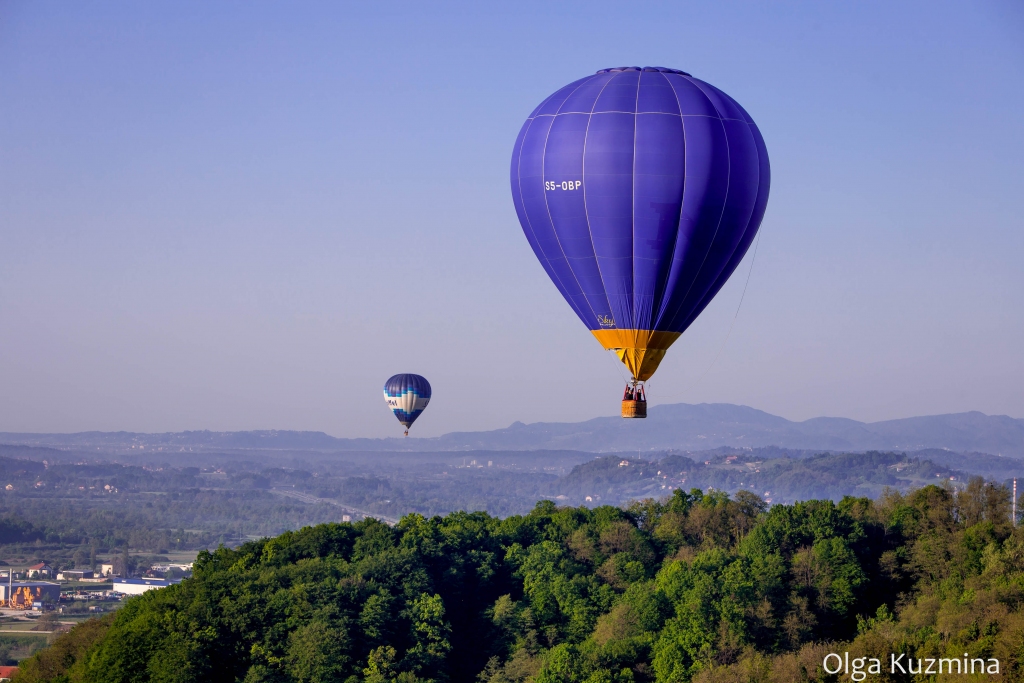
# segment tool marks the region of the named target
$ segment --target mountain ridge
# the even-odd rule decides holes
[[[618,417],[599,417],[580,422],[539,422],[527,424],[518,421],[503,429],[472,432],[452,432],[431,438],[337,438],[322,432],[282,430],[215,432],[206,430],[162,433],[102,432],[97,431],[62,434],[0,432],[0,443],[67,448],[82,448],[140,452],[229,449],[344,451],[357,450],[369,451],[556,450],[575,450],[601,453],[637,450],[703,450],[721,447],[776,447],[846,451],[946,449],[1024,458],[1024,420],[1003,415],[987,415],[978,411],[901,418],[868,423],[840,417],[819,417],[797,422],[748,406],[718,403],[652,405],[647,420],[623,420]]]

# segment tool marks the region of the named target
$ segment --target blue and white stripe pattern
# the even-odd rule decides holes
[[[427,406],[431,397],[431,387],[429,383],[424,377],[414,374],[398,374],[388,379],[384,386],[384,395],[386,402],[400,422],[407,430]]]

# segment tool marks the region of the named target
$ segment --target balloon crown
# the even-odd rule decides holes
[[[663,67],[651,66],[639,67],[634,66],[630,67],[619,67],[602,69],[597,71],[597,74],[613,72],[636,71],[670,73],[678,74],[686,76],[691,76],[691,74],[680,70]]]

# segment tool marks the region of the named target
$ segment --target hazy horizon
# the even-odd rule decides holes
[[[309,430],[347,438],[399,436],[402,431],[382,400],[380,387],[391,374],[414,371],[429,378],[435,394],[412,436],[503,428],[514,422],[573,422],[617,413],[624,372],[571,313],[535,259],[517,222],[508,187],[508,166],[515,135],[531,109],[558,87],[604,67],[658,65],[682,69],[723,89],[747,109],[764,135],[772,167],[772,192],[758,242],[715,301],[672,349],[649,387],[651,404],[733,402],[793,420],[832,415],[867,422],[970,411],[1024,418],[1024,235],[1020,217],[1024,208],[1024,12],[1016,2],[872,2],[846,6],[793,3],[661,4],[626,12],[613,3],[420,4],[102,3],[0,3],[0,304],[0,432]]]
[[[129,433],[157,435],[201,432],[220,433],[273,432],[299,432],[322,433],[335,439],[395,439],[402,442],[407,439],[432,438],[462,432],[482,432],[507,429],[517,424],[530,426],[536,424],[575,424],[597,419],[619,417],[618,411],[606,414],[593,416],[579,420],[554,421],[542,420],[527,422],[520,420],[513,420],[506,425],[478,430],[466,429],[458,429],[428,436],[413,433],[408,437],[404,437],[400,434],[388,434],[370,437],[335,434],[322,430],[296,430],[267,427],[237,430],[188,429],[156,431],[110,430],[84,430],[73,432],[18,432],[11,430],[0,430],[0,434],[14,434],[55,436],[94,433],[106,434]],[[825,419],[853,419],[838,415],[818,415],[799,420],[793,420],[767,410],[741,404],[722,403],[706,404],[668,403],[657,404],[652,402],[650,409],[667,406],[677,406],[681,405],[694,406],[709,405],[747,408],[785,419],[794,424],[801,424],[810,420]],[[962,411],[962,412],[925,415],[913,415],[870,421],[856,421],[866,425],[918,418],[955,416],[982,412],[980,411]],[[1005,417],[1016,420],[1024,419],[1010,415],[981,413],[987,417]]]

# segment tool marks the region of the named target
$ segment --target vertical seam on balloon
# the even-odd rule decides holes
[[[719,276],[712,284],[708,291],[697,302],[695,306],[683,321],[686,326],[690,325],[703,310],[707,306],[717,293],[724,285],[723,281],[716,291],[715,287],[718,283],[722,273],[723,273],[733,259],[740,244],[746,236],[746,233],[750,230],[752,222],[754,219],[754,209],[756,205],[757,192],[755,191],[754,201],[751,207],[751,211],[743,231],[743,235],[727,261],[724,268],[720,271]],[[759,130],[755,136],[751,129],[757,130],[756,125],[742,107],[734,101],[732,102],[747,118],[723,118],[723,120],[739,121],[744,124],[753,139],[754,138],[760,138]],[[757,187],[760,187],[761,177],[760,160],[761,154],[760,150],[755,139],[754,142],[754,148],[759,162],[757,167],[758,179]],[[726,278],[726,281],[739,266],[745,256],[745,251]],[[758,225],[755,229],[759,241],[759,229],[760,221],[758,221]],[[709,86],[721,95],[727,97],[713,86]],[[708,295],[713,289],[715,294]],[[694,315],[693,311],[698,311]],[[753,241],[753,235],[750,240]]]
[[[547,204],[547,194],[545,189],[544,195],[545,201],[545,207],[547,211],[553,234],[566,262],[568,268],[572,274],[577,286],[587,303],[591,308],[592,316],[596,317],[592,307],[586,297],[563,249],[553,224]],[[521,166],[522,148],[520,144],[517,166],[516,178],[519,188],[520,202],[522,203],[529,227],[534,236],[534,241],[538,242],[526,205],[522,198]],[[583,85],[589,81],[591,77],[580,79],[579,83],[571,92],[566,95],[556,109],[555,115],[552,115],[552,126],[557,115],[568,99]],[[549,278],[553,275],[555,280],[557,280],[556,286],[566,289],[562,279],[551,264],[551,259],[545,255],[544,257],[548,262],[551,272]],[[546,146],[548,137],[550,133],[550,125],[548,131],[545,136],[544,146],[542,150],[542,180],[543,182],[544,165],[546,157]],[[523,137],[524,143],[529,130],[540,115],[531,114],[528,118],[529,127]],[[570,298],[567,302],[574,311],[582,318],[583,311],[576,306]],[[554,93],[545,99],[537,108],[535,112],[543,108],[545,104],[557,95],[561,88],[558,92]]]
[[[550,211],[547,189],[545,187],[544,194],[545,206],[555,239],[559,246],[568,267],[573,276],[582,295],[587,304],[591,309],[592,316],[595,321],[597,317],[589,298],[583,288],[562,245],[552,217]],[[551,130],[562,107],[569,98],[584,84],[590,80],[589,77],[573,90],[563,101],[556,110],[546,134],[542,151],[542,182],[546,181],[546,160],[547,146]],[[596,252],[595,254],[595,264],[596,262]]]
[[[636,213],[636,146],[638,115],[638,103],[641,84],[644,72],[640,71],[638,75],[633,117],[634,126],[633,139],[633,151],[631,181],[631,264],[630,293],[630,329],[639,329],[636,284],[636,237],[635,233]]]
[[[689,287],[680,301],[685,302],[689,294],[700,275],[711,251],[718,234],[724,214],[729,202],[729,194],[731,187],[731,179],[732,161],[728,135],[719,109],[707,94],[695,83],[691,80],[690,82],[699,90],[719,115],[718,119],[721,123],[727,151],[728,168],[726,192],[718,222],[716,226],[715,234],[712,237],[700,266],[694,274]],[[678,310],[671,319],[669,327],[673,326],[678,315]]]
[[[607,87],[618,75],[609,78],[602,87],[598,94],[595,98],[590,111],[588,117],[581,160],[581,174],[583,178],[583,186],[584,216],[585,216],[595,262],[601,282],[609,312],[612,312],[607,289],[597,254],[592,231],[587,204],[587,187],[585,171],[586,153],[587,144],[589,137],[589,129],[597,102]]]
[[[685,199],[686,183],[686,151],[687,147],[685,123],[682,114],[682,107],[677,92],[665,72],[659,72],[672,92],[677,104],[679,120],[683,137],[683,187],[680,202],[679,215],[677,221],[677,226],[673,237],[669,264],[662,287],[662,298],[667,295],[668,283],[671,276],[675,250],[677,245],[682,224],[682,215]],[[652,320],[652,330],[657,329],[665,310],[659,310],[657,320]]]
[[[516,161],[517,165],[516,174],[516,178],[519,190],[520,200],[523,206],[528,225],[534,237],[534,241],[539,244],[539,240],[537,239],[536,232],[532,226],[532,221],[530,218],[525,202],[522,198],[521,165],[523,146],[521,143]],[[565,286],[561,278],[554,267],[550,267],[550,272],[549,276],[553,275],[557,282],[557,286],[564,290]],[[532,117],[528,119],[529,127],[523,137],[523,141],[525,142],[526,136],[536,119],[536,117]],[[570,299],[568,302],[570,306],[579,316],[582,312]],[[558,241],[557,234],[555,233],[553,223],[552,225],[552,232],[555,234],[556,242]],[[545,261],[546,259],[550,266],[550,259],[544,254]],[[543,155],[542,157],[542,177],[543,175]],[[577,285],[579,288],[579,283],[577,278]],[[572,272],[571,266],[569,268],[570,272]],[[559,248],[561,249],[560,241],[559,243]],[[563,251],[563,257],[565,257],[564,250]],[[545,148],[546,146],[546,137],[545,139]],[[545,202],[546,200],[546,191],[545,193]],[[580,286],[580,290],[582,294],[582,289]],[[568,260],[566,257],[567,264],[568,266]]]
[[[754,221],[754,209],[756,206],[756,191],[755,193],[754,204],[751,209],[751,213],[748,218],[746,226],[744,230],[744,236],[745,238],[746,232],[750,230],[752,222]],[[698,301],[697,307],[702,309],[700,305],[703,304],[705,308],[710,302],[710,301],[714,296],[713,294],[710,298],[705,295],[700,301]],[[736,265],[733,269],[733,273],[738,268],[742,261],[745,256],[745,251],[739,260]],[[761,175],[760,162],[757,169],[758,177],[758,187],[760,187]],[[760,221],[758,221],[758,225],[755,229],[756,235],[759,244],[760,232],[759,233],[760,226]],[[742,121],[747,125],[748,131],[752,125],[756,130],[756,125],[751,121]],[[755,149],[757,153],[759,163],[761,154],[755,142]],[[742,304],[742,299],[745,295],[746,287],[745,285],[743,296],[742,294],[740,303]],[[729,260],[730,262],[735,255],[735,249]],[[696,316],[695,316],[686,324],[692,324],[692,323]],[[717,282],[712,284],[712,290]],[[751,240],[752,242],[754,238],[752,236]],[[755,248],[755,257],[756,255],[756,246]],[[728,266],[728,260],[725,265]],[[748,274],[748,283],[749,281],[749,272]],[[737,316],[739,310],[737,308]],[[731,277],[732,273],[728,276]],[[748,244],[748,250],[749,248],[749,242]],[[737,248],[740,246],[737,244]],[[751,270],[753,266],[753,262],[751,268]],[[732,119],[735,120],[740,120],[738,119]],[[753,136],[753,133],[750,134]],[[722,284],[724,285],[724,281]],[[731,327],[730,332],[731,334]],[[741,240],[742,243],[742,237]],[[710,365],[709,368],[710,371]]]

